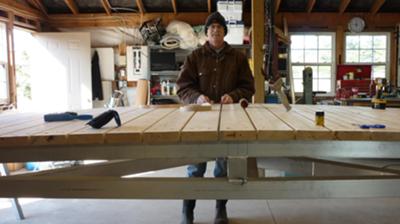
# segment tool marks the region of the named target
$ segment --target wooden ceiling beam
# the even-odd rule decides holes
[[[211,6],[212,2],[213,1],[209,0],[207,2],[208,9],[208,13],[211,13],[211,9],[212,7]]]
[[[112,13],[111,6],[108,0],[101,0],[101,4],[102,2],[103,7],[105,10],[107,14],[107,15],[111,15]]]
[[[281,2],[281,0],[276,0],[275,5],[274,11],[276,15],[277,14],[279,10]]]
[[[206,19],[209,14],[208,12],[196,12],[186,13],[182,12],[177,14],[171,13],[147,13],[143,14],[135,13],[118,13],[118,17],[109,16],[105,13],[99,14],[84,14],[82,13],[78,15],[67,15],[63,14],[49,15],[49,24],[53,27],[60,28],[83,27],[103,27],[122,26],[124,25],[134,27],[140,27],[142,21],[146,21],[158,18],[159,17],[163,18],[161,24],[166,25],[173,20],[178,20],[186,22],[192,25],[202,25]],[[122,19],[124,22],[122,25]]]
[[[347,8],[349,4],[351,1],[352,0],[341,0],[341,2],[339,8],[339,14],[343,14]]]
[[[313,9],[316,2],[316,0],[308,0],[307,7],[306,11],[308,12],[306,13],[311,13]]]
[[[136,4],[139,9],[140,14],[144,14],[146,11],[144,7],[144,5],[142,1],[143,0],[136,0]]]
[[[41,20],[45,20],[42,13],[38,10],[30,7],[26,5],[20,3],[14,0],[1,0],[0,3],[0,9],[7,12],[10,12],[16,15],[35,20],[39,19]]]
[[[316,12],[311,14],[307,13],[278,13],[275,20],[278,27],[282,27],[283,17],[287,18],[288,26],[291,30],[336,30],[337,26],[347,27],[347,24],[350,19],[356,16],[362,16],[368,26],[367,28],[371,30],[384,29],[393,29],[400,20],[400,13],[382,13],[375,15],[368,13],[361,14],[359,13],[346,13],[339,16],[335,13],[318,13]]]
[[[42,1],[38,0],[27,0],[29,4],[35,7],[35,9],[37,9],[42,12],[42,13],[46,18],[48,15],[48,13],[46,8],[43,4]]]
[[[177,14],[177,4],[176,0],[172,0],[171,3],[172,1],[172,5],[174,13],[175,14]]]
[[[68,7],[74,15],[78,15],[79,14],[79,10],[74,0],[64,0]]]
[[[372,7],[371,8],[370,13],[374,15],[377,13],[385,2],[385,0],[375,0],[375,1]]]

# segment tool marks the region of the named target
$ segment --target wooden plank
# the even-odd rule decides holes
[[[68,7],[74,15],[78,15],[79,14],[79,10],[74,0],[64,0]]]
[[[101,0],[101,2],[103,6],[103,7],[105,10],[107,14],[107,15],[111,15],[112,14],[111,7],[111,6],[108,0]]]
[[[202,111],[196,112],[181,132],[181,142],[201,142],[218,141],[218,130],[220,115],[220,104],[215,104],[217,105],[212,105],[212,111]]]
[[[243,108],[238,104],[224,104],[221,109],[220,130],[220,140],[231,141],[237,141],[256,140],[257,136],[257,133],[251,121]]]
[[[16,15],[22,16],[26,18],[35,19],[43,19],[41,12],[26,5],[22,4],[17,1],[13,0],[1,0],[0,3],[0,9]]]
[[[207,2],[208,13],[211,13],[211,6],[212,2],[213,1],[209,0]]]
[[[96,129],[89,126],[85,126],[85,127],[77,131],[68,134],[68,144],[94,144],[99,143],[101,144],[106,142],[106,133],[114,129],[118,129],[119,128],[116,123],[114,119],[113,119],[101,128],[100,129]],[[128,122],[150,111],[150,109],[146,108],[130,108],[130,110],[120,113],[120,118],[122,126],[123,125]]]
[[[136,4],[139,10],[140,14],[144,14],[146,11],[143,4],[142,0],[136,0]]]
[[[352,0],[341,0],[341,2],[339,8],[339,14],[343,14],[347,8],[347,7],[351,1]]]
[[[325,126],[329,129],[334,132],[335,139],[340,140],[370,140],[371,138],[370,132],[364,130],[355,125],[350,121],[340,116],[340,113],[332,112],[330,110],[326,110],[319,106],[301,105],[296,105],[298,112],[302,115],[311,120],[315,118],[315,112],[321,110],[325,112]]]
[[[176,0],[173,0],[171,1],[174,13],[175,14],[177,14],[178,13],[177,8],[177,4]]]
[[[15,17],[14,13],[10,12],[8,14],[8,23],[6,23],[6,32],[7,56],[8,74],[9,98],[9,102],[14,105],[16,105],[16,99],[17,95],[16,82],[15,60],[15,56],[14,35],[14,21]]]
[[[176,107],[172,108],[158,108],[146,114],[126,123],[122,126],[120,128],[114,129],[107,133],[107,143],[141,143],[143,140],[143,132],[154,124],[161,119],[176,110]]]
[[[391,141],[400,140],[400,121],[391,118],[400,116],[400,110],[397,110],[397,113],[393,111],[395,114],[391,113],[390,111],[382,110],[375,110],[371,108],[354,107],[350,107],[345,111],[341,113],[350,119],[356,124],[383,124],[387,127],[383,129],[367,129],[366,131],[370,132],[371,136],[371,140],[381,140]]]
[[[37,10],[38,9],[42,12],[45,17],[49,17],[48,16],[47,8],[44,5],[41,0],[31,0],[29,1],[33,3],[32,4],[36,6]]]
[[[295,139],[295,137],[293,129],[265,108],[260,104],[250,104],[246,110],[255,127],[257,131],[257,139],[262,141],[267,140],[286,140]]]
[[[330,130],[324,127],[319,126],[315,125],[314,121],[304,117],[299,114],[298,109],[294,108],[287,112],[285,108],[281,106],[280,107],[274,106],[265,105],[265,107],[286,123],[290,126],[295,130],[296,140],[327,140],[334,139],[334,133]]]
[[[160,120],[148,129],[143,133],[143,142],[148,144],[167,143],[175,143],[180,141],[180,132],[188,122],[195,112],[191,111],[186,111],[177,109]]]
[[[380,9],[385,2],[385,0],[375,0],[375,1],[371,8],[370,13],[373,15],[375,15]]]
[[[321,29],[323,26],[325,31],[335,31],[338,26],[347,27],[348,21],[352,18],[356,16],[360,16],[360,13],[345,13],[339,15],[335,13],[324,13],[320,12],[306,13],[283,12],[278,14],[275,20],[275,25],[282,28],[282,17],[286,17],[288,22],[289,27],[292,32],[304,30],[304,26],[310,29]],[[362,16],[368,26],[366,31],[376,31],[379,26],[379,30],[392,30],[400,20],[400,13],[379,13],[379,16],[367,13]]]
[[[45,130],[34,134],[30,136],[31,140],[31,144],[36,145],[56,145],[67,144],[70,132],[71,133],[87,128],[86,123],[89,121],[82,121],[76,120],[78,121],[71,122],[65,125],[56,127],[49,130]],[[88,112],[80,111],[79,114],[85,113],[89,113],[95,117],[108,109],[102,108],[95,108],[97,109],[92,109]],[[120,113],[125,113],[126,111],[133,110],[132,108],[118,108],[114,109]]]
[[[316,0],[308,0],[307,7],[306,11],[308,12],[306,13],[311,13],[316,2]]]
[[[275,2],[275,6],[274,10],[275,14],[277,14],[279,10],[281,2],[281,0],[276,0]],[[252,3],[254,4],[254,0]]]
[[[118,17],[114,17],[110,16],[105,13],[83,13],[76,15],[55,14],[49,15],[48,23],[52,26],[60,28],[75,27],[108,27],[121,26],[121,19],[124,19],[125,25],[134,27],[139,28],[143,21],[152,20],[161,17],[163,18],[161,22],[162,25],[168,25],[171,21],[176,20],[187,22],[192,25],[204,25],[204,22],[209,14],[210,13],[205,12],[201,12],[181,13],[176,14],[172,13],[147,13],[143,14],[135,13],[118,13]]]
[[[265,96],[264,77],[261,71],[263,64],[263,60],[264,52],[263,48],[264,40],[264,32],[265,34],[264,25],[264,1],[252,1],[252,22],[253,34],[258,34],[252,36],[252,52],[253,72],[255,83],[255,88],[254,103],[264,103]]]

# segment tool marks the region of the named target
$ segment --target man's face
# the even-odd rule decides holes
[[[219,46],[220,45],[224,42],[224,27],[218,23],[217,22],[213,22],[208,28],[207,33],[207,37],[209,42],[213,45]]]

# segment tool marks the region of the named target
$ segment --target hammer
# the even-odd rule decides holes
[[[273,84],[269,84],[270,88],[276,92],[282,103],[285,107],[287,111],[290,111],[291,109],[291,107],[289,103],[286,95],[282,90],[282,88],[283,82],[281,78],[278,78]]]

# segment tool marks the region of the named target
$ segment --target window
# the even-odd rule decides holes
[[[9,96],[8,79],[8,74],[7,70],[8,66],[7,61],[7,46],[6,31],[6,27],[5,23],[0,23],[0,104],[8,103]]]
[[[346,44],[345,61],[348,64],[356,63],[357,64],[372,64],[372,78],[383,78],[388,77],[389,71],[389,58],[388,53],[390,52],[388,42],[389,44],[389,33],[380,33],[378,34],[346,34],[346,38],[345,40]]]
[[[293,76],[294,86],[295,92],[303,92],[303,71],[305,67],[311,67],[313,71],[313,91],[324,91],[328,94],[333,94],[334,90],[335,77],[334,46],[334,33],[313,33],[311,34],[292,34],[290,37],[291,41],[290,60],[291,71]]]

